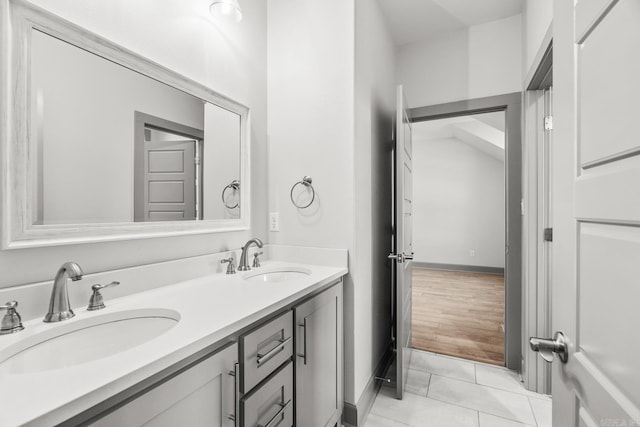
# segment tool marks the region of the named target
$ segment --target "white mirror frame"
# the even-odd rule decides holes
[[[247,230],[250,224],[250,112],[249,108],[177,73],[71,23],[23,0],[0,0],[0,26],[1,32],[0,79],[2,86],[0,101],[0,142],[2,162],[2,249],[11,249],[162,237]],[[238,114],[241,119],[241,149],[240,181],[242,185],[240,219],[234,219],[137,223],[110,223],[43,225],[32,225],[33,212],[36,208],[29,185],[35,164],[35,158],[30,151],[32,147],[29,122],[31,112],[29,102],[31,35],[34,29],[41,31],[194,96]]]

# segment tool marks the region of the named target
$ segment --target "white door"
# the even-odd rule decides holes
[[[640,0],[555,0],[553,24],[554,40],[554,79],[553,200],[552,325],[554,330],[563,332],[568,342],[568,359],[566,364],[556,359],[552,369],[553,425],[559,427],[588,426],[640,426],[640,193],[640,140],[638,133],[640,108]]]
[[[413,257],[412,232],[412,143],[411,125],[407,114],[404,94],[402,86],[397,87],[397,105],[395,151],[395,201],[395,252],[389,256],[396,261],[395,286],[395,334],[396,356],[396,376],[397,398],[402,400],[406,382],[411,354],[412,280],[412,261]]]

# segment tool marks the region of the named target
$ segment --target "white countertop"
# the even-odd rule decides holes
[[[50,329],[110,313],[148,308],[179,311],[180,319],[176,326],[156,338],[141,345],[105,358],[67,368],[27,374],[0,374],[0,426],[35,425],[51,426],[66,420],[217,342],[275,311],[288,305],[346,274],[346,268],[275,262],[265,262],[261,268],[233,275],[215,274],[116,299],[109,299],[108,291],[104,292],[106,309],[90,312],[83,308],[74,310],[77,316],[61,323],[47,324],[38,319],[26,322],[24,332],[0,337],[0,361],[5,359],[7,350],[26,338]],[[311,270],[310,275],[284,282],[266,283],[243,280],[244,275],[278,269],[284,267],[299,267]]]

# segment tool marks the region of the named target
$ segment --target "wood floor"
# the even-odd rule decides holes
[[[499,275],[413,268],[413,311],[412,322],[413,348],[498,365],[504,366],[504,335],[501,327],[504,315],[504,275]]]

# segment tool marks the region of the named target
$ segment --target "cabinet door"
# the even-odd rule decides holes
[[[331,426],[340,421],[343,403],[343,391],[342,372],[343,366],[342,343],[342,282],[295,308],[296,330],[296,423],[297,427],[316,427]]]
[[[133,426],[174,427],[182,425],[191,427],[206,426],[235,427],[235,377],[230,374],[234,373],[238,353],[237,344],[234,344],[218,352],[189,369],[156,387],[131,402],[100,419],[91,425],[100,427]]]

